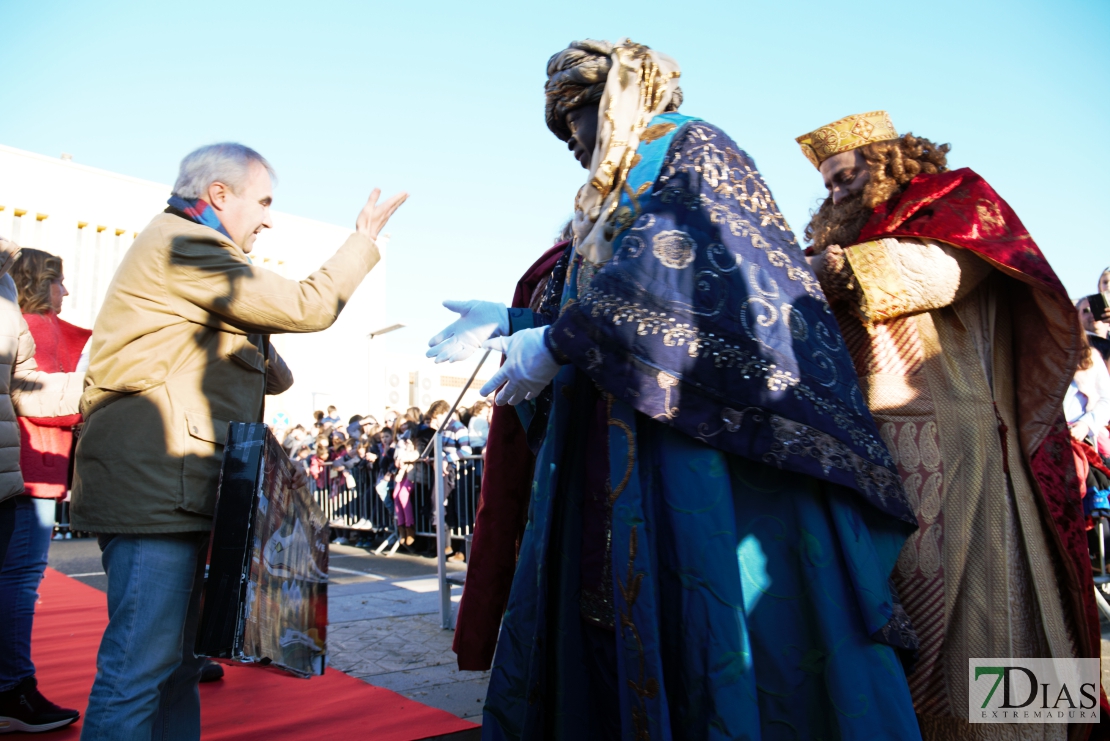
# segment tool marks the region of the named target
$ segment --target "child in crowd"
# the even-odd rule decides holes
[[[335,498],[344,487],[353,490],[356,486],[352,472],[359,459],[357,453],[357,440],[338,439],[333,437],[333,456],[331,460],[331,475],[330,479],[331,495]]]
[[[399,537],[403,546],[408,550],[415,542],[415,523],[413,493],[414,486],[413,475],[418,460],[419,452],[413,442],[413,430],[407,429],[402,433],[394,451],[393,460],[397,470],[396,476],[397,482],[394,489],[394,507]]]
[[[319,435],[316,440],[315,451],[309,460],[309,475],[314,482],[317,491],[328,491],[328,463],[331,459],[332,455],[329,445],[329,438],[325,435]]]
[[[393,428],[387,426],[382,428],[377,437],[376,441],[371,444],[371,451],[376,454],[377,458],[374,470],[374,488],[376,495],[393,511],[396,520],[396,478],[400,470],[394,460],[395,451],[394,436]],[[404,541],[400,528],[400,521],[398,518],[398,537]]]
[[[492,406],[484,400],[479,400],[470,408],[470,417],[467,423],[469,447],[472,455],[482,455],[487,441],[492,410]]]
[[[329,425],[334,428],[339,427],[341,422],[341,420],[336,407],[332,405],[327,407],[328,414],[322,420],[322,422]]]
[[[374,445],[372,449],[378,458],[380,470],[387,458],[392,459],[392,453],[394,441],[394,431],[389,427],[383,427],[378,434],[378,440]]]
[[[302,466],[307,474],[312,478],[313,478],[310,471],[310,464],[313,451],[309,446],[305,445],[297,449],[294,457],[294,461]]]

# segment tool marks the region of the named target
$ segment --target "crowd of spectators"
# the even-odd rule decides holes
[[[370,489],[391,508],[396,522],[396,536],[402,548],[414,553],[417,543],[415,524],[416,491],[431,492],[433,485],[431,454],[421,457],[437,430],[443,427],[443,438],[446,517],[448,530],[459,525],[455,492],[479,484],[466,478],[480,475],[473,466],[460,466],[465,457],[481,456],[485,446],[492,409],[488,401],[480,400],[469,407],[461,407],[446,421],[450,405],[440,399],[424,410],[414,406],[402,411],[388,408],[381,419],[373,415],[353,415],[344,422],[335,406],[329,406],[326,411],[316,411],[310,424],[296,424],[283,433],[282,444],[290,458],[304,467],[317,493],[335,499],[343,490],[352,491],[360,486]],[[367,532],[354,536],[353,544],[369,546],[374,537]],[[465,560],[465,554],[448,546],[446,555],[453,560]],[[336,539],[341,544],[350,540],[339,534]]]
[[[1110,382],[1110,307],[1110,267],[1101,274],[1098,283],[1098,293],[1080,298],[1075,304],[1086,342],[1076,373],[1065,396],[1064,411],[1073,442],[1073,450],[1086,514],[1090,517],[1110,517]],[[1097,539],[1092,535],[1090,544],[1092,553],[1098,550]]]

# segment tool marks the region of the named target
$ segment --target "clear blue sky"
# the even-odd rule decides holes
[[[412,193],[391,226],[389,317],[411,325],[392,342],[397,349],[416,351],[450,316],[438,303],[445,298],[509,299],[517,276],[545,249],[569,212],[584,172],[544,125],[542,89],[546,59],[574,39],[632,37],[674,57],[682,65],[686,112],[719,124],[753,156],[792,226],[800,232],[823,189],[817,173],[799,153],[793,137],[848,114],[885,107],[898,129],[953,143],[950,164],[975,168],[1013,205],[1073,295],[1090,293],[1110,254],[1105,224],[1110,192],[1110,4],[1104,0],[1038,2],[698,2],[312,2],[81,2],[0,0],[0,143],[50,155],[68,152],[79,162],[151,180],[172,183],[180,157],[197,145],[222,140],[241,140],[264,153],[280,173],[275,208],[337,224],[350,225],[373,185]],[[322,260],[338,245],[312,244]]]

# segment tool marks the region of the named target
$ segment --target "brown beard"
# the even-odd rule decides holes
[[[823,252],[829,245],[838,245],[845,248],[856,244],[863,228],[873,213],[873,209],[864,205],[864,193],[860,192],[843,200],[838,204],[833,203],[831,196],[825,199],[804,230],[805,238],[812,243],[813,250],[818,253]]]
[[[861,193],[846,199],[836,206],[829,197],[823,202],[805,229],[805,238],[812,243],[813,251],[819,253],[834,244],[846,248],[858,243],[860,233],[870,218],[875,207],[898,196],[918,174],[934,174],[948,171],[946,156],[951,146],[946,144],[938,145],[927,139],[908,133],[897,139],[870,143],[861,149],[868,166],[870,176]]]

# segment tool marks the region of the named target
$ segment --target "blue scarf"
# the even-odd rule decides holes
[[[214,209],[206,201],[199,199],[187,199],[172,194],[168,201],[169,210],[194,222],[214,229],[222,234],[231,241],[231,236],[222,225]]]

